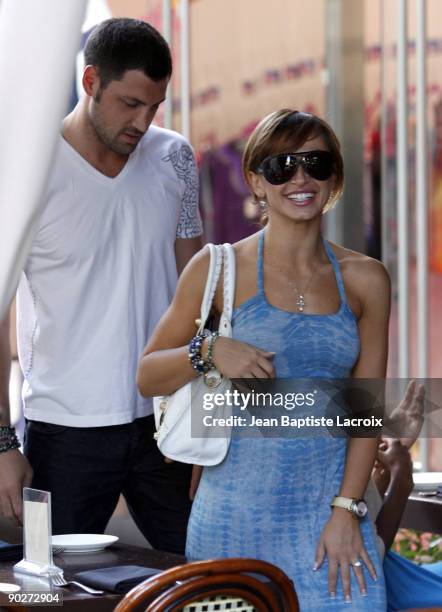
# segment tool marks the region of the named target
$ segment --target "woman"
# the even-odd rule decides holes
[[[265,216],[265,229],[234,245],[237,277],[233,319],[233,338],[205,339],[200,350],[203,360],[211,344],[213,364],[228,378],[333,378],[356,377],[381,378],[385,376],[390,289],[388,275],[379,262],[325,241],[321,234],[321,215],[332,207],[343,189],[343,166],[338,141],[328,124],[314,115],[285,109],[266,117],[254,130],[245,148],[243,164],[245,177]],[[192,558],[249,556],[264,559],[279,565],[293,580],[303,611],[386,610],[384,584],[373,528],[367,517],[360,521],[349,510],[331,505],[334,495],[358,501],[363,495],[376,457],[377,440],[316,437],[305,439],[246,439],[233,435],[228,455],[220,465],[204,469],[188,526],[187,555]],[[205,249],[194,257],[183,273],[174,299],[147,346],[138,371],[138,383],[142,395],[167,395],[196,376],[187,357],[189,342],[194,334],[208,268],[208,254]],[[215,310],[222,311],[222,292],[219,288],[215,297]]]

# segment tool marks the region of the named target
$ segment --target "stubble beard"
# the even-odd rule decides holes
[[[123,143],[118,140],[119,132],[115,135],[111,132],[111,130],[103,120],[97,108],[97,99],[94,99],[95,104],[91,111],[90,118],[91,124],[98,139],[110,150],[120,155],[129,155],[134,151],[138,143],[133,144],[127,143]]]

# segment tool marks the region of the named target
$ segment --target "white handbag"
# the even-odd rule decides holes
[[[224,394],[231,386],[230,380],[224,378],[215,368],[188,383],[169,396],[153,397],[154,411],[157,430],[155,436],[159,450],[166,457],[179,462],[205,466],[215,465],[221,462],[227,453],[230,442],[231,426],[216,426],[216,431],[202,424],[204,413],[224,419],[232,415],[232,407],[224,404],[206,413],[203,402],[215,394]],[[200,323],[197,334],[201,334],[204,330],[212,305],[222,266],[224,271],[223,294],[223,310],[220,320],[218,332],[220,336],[231,337],[232,333],[231,322],[235,285],[235,259],[233,247],[229,244],[219,245],[209,244],[210,254],[210,265],[201,308]]]

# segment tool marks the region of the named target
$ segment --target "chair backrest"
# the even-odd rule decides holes
[[[433,608],[418,608],[408,609],[401,612],[442,612],[442,608],[440,607],[436,607],[438,608],[431,607]]]
[[[234,612],[299,612],[299,604],[292,582],[282,570],[267,562],[251,559],[236,558],[194,562],[170,569],[148,579],[130,591],[116,607],[114,612],[128,612],[137,609],[142,603],[146,612],[211,612],[217,610],[227,610]]]

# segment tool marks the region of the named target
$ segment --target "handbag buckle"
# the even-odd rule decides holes
[[[221,374],[216,374],[209,370],[209,372],[204,373],[204,381],[207,387],[211,389],[218,387],[221,383],[223,378]]]

